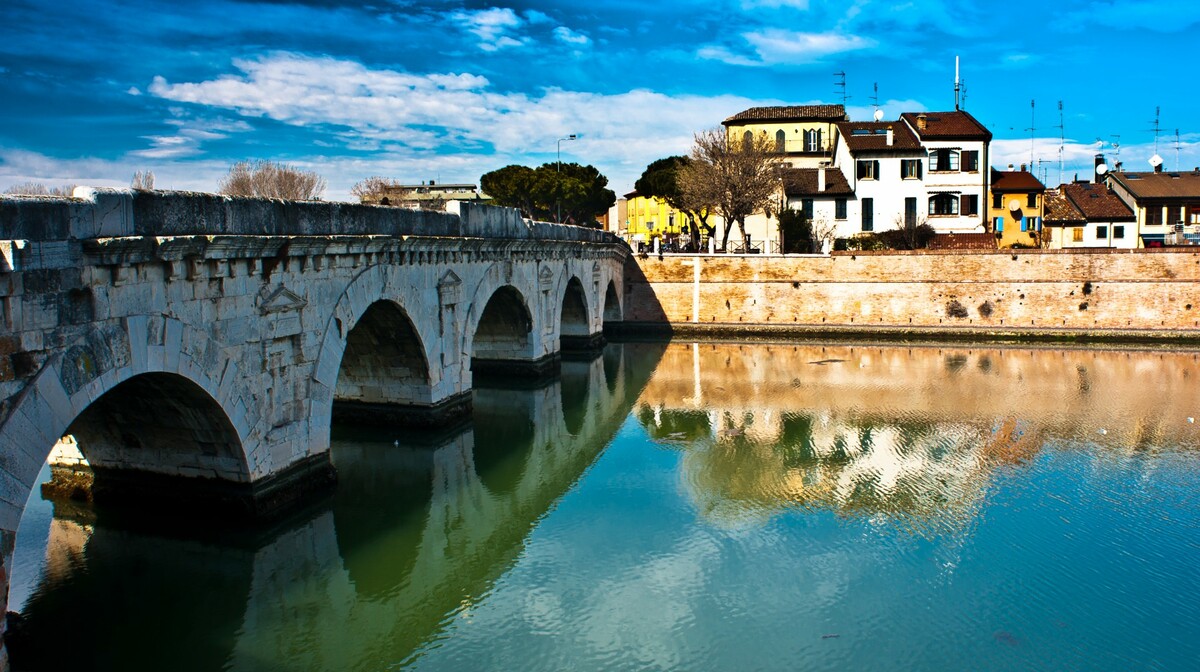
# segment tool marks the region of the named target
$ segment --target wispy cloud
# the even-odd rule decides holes
[[[577,46],[584,46],[591,43],[591,39],[586,35],[574,31],[564,26],[558,26],[553,32],[555,38],[564,43]]]
[[[710,45],[699,49],[696,54],[702,58],[720,60],[734,65],[763,66],[785,64],[805,65],[818,62],[830,56],[869,49],[877,45],[874,40],[856,35],[832,32],[810,33],[777,29],[768,29],[756,32],[748,32],[740,35],[754,54],[740,53],[724,46]]]

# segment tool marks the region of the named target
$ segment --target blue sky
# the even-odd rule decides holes
[[[1200,166],[1200,95],[1190,81],[1190,52],[1200,17],[1200,3],[1091,0],[985,2],[942,0],[773,0],[549,2],[428,2],[381,0],[356,5],[320,0],[213,0],[191,3],[109,0],[50,2],[3,0],[0,11],[0,189],[22,181],[127,186],[134,170],[154,170],[159,188],[213,190],[231,162],[262,157],[316,170],[328,179],[327,199],[348,200],[351,185],[374,174],[406,181],[477,182],[482,173],[514,162],[532,165],[555,160],[556,140],[574,132],[580,139],[561,143],[563,159],[597,165],[618,193],[626,192],[649,161],[689,149],[693,133],[753,105],[837,102],[833,73],[844,70],[852,117],[870,119],[874,84],[887,119],[906,111],[953,109],[954,56],[961,56],[967,109],[992,130],[994,166],[1039,160],[1049,185],[1059,182],[1059,100],[1064,106],[1066,180],[1089,172],[1099,139],[1111,156],[1115,139],[1127,170],[1146,170],[1154,148],[1155,107],[1161,107],[1159,151],[1168,169],[1176,168],[1176,128],[1180,133],[1179,167]]]

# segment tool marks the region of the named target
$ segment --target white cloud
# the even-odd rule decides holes
[[[484,51],[493,52],[501,49],[520,46],[527,43],[528,39],[515,37],[510,33],[524,25],[525,21],[510,8],[491,8],[485,10],[456,12],[450,15],[450,19],[479,38],[478,47]]]
[[[262,116],[297,126],[331,129],[329,138],[354,143],[358,149],[386,150],[388,157],[406,156],[431,170],[447,163],[447,155],[458,157],[459,167],[480,172],[459,177],[471,182],[483,173],[511,162],[534,164],[553,159],[555,139],[576,132],[582,139],[564,147],[564,158],[594,164],[609,177],[615,191],[627,190],[650,161],[689,150],[694,133],[745,107],[770,103],[731,96],[671,96],[643,89],[610,95],[551,89],[538,96],[493,92],[487,79],[469,74],[414,74],[389,70],[373,70],[354,62],[279,53],[264,58],[234,62],[244,74],[191,83],[170,83],[160,77],[151,84],[151,94],[170,100],[233,110],[248,116]],[[414,174],[414,165],[400,167],[406,172],[395,177],[428,179],[429,175]],[[331,197],[336,197],[335,178],[329,175]]]
[[[574,31],[564,26],[559,26],[553,30],[555,38],[564,43],[573,45],[582,46],[590,44],[591,40],[588,36]]]

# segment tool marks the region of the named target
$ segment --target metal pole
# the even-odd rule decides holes
[[[561,173],[561,143],[564,141],[571,141],[577,139],[577,134],[571,134],[563,138],[559,138],[556,143],[557,150],[556,165],[556,175]],[[561,223],[561,196],[556,201],[556,207],[557,211],[556,218],[556,223]],[[560,185],[556,183],[556,189],[561,189]]]

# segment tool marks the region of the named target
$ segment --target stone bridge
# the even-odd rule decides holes
[[[604,323],[621,319],[622,272],[629,248],[609,234],[581,228],[523,221],[515,210],[460,203],[449,214],[319,202],[300,203],[183,193],[80,189],[72,199],[0,198],[0,541],[7,558],[23,509],[49,451],[65,435],[73,435],[94,470],[96,501],[159,499],[246,519],[273,516],[333,483],[329,430],[333,417],[392,424],[446,425],[470,413],[473,375],[546,377],[554,375],[564,354],[593,351],[602,344]]]

